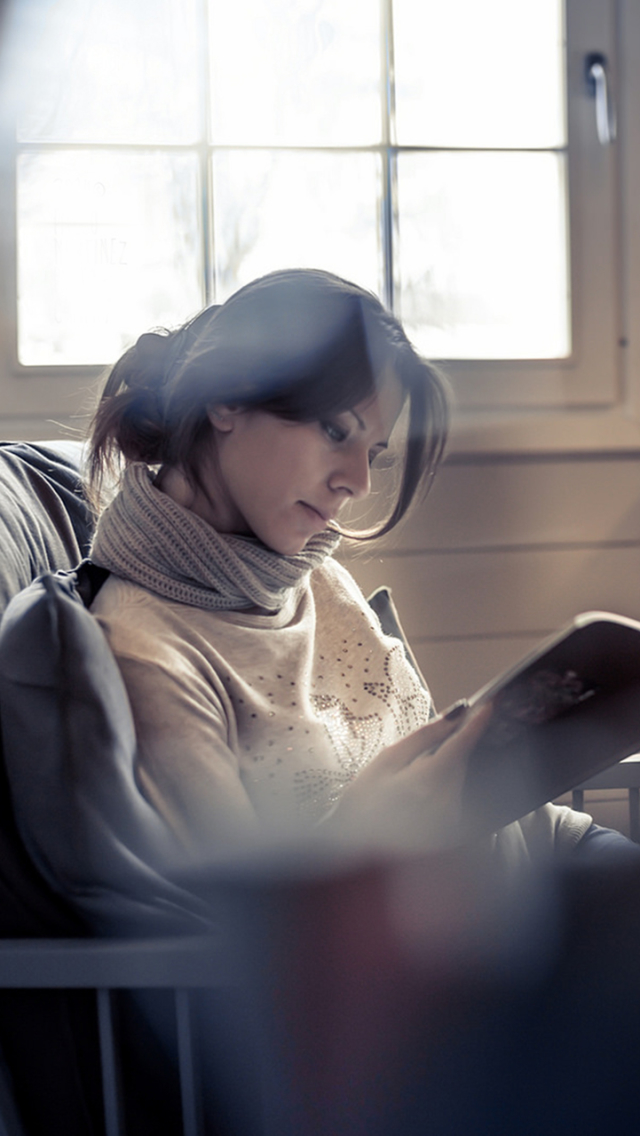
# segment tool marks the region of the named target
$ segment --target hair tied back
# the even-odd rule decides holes
[[[125,373],[123,377],[124,384],[131,390],[159,390],[166,382],[181,346],[176,340],[182,340],[181,332],[172,333],[168,332],[147,332],[140,336],[134,347],[132,365]]]

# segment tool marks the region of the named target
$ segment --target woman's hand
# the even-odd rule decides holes
[[[491,704],[472,710],[442,715],[407,737],[380,752],[347,788],[331,820],[343,831],[374,842],[401,846],[444,847],[456,844],[462,836],[462,792],[469,755],[491,716]]]

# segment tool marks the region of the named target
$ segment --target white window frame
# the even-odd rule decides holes
[[[640,91],[633,55],[640,42],[640,10],[635,0],[567,0],[567,111],[568,115],[573,349],[568,359],[482,362],[442,362],[454,389],[457,403],[452,448],[460,452],[520,452],[640,448],[640,354],[628,327],[638,322],[640,287],[640,251],[637,246],[640,178],[637,139],[638,127],[625,109],[636,106]],[[3,138],[0,154],[0,190],[5,206],[0,217],[0,243],[3,267],[0,271],[0,415],[2,436],[39,437],[56,434],[67,425],[82,427],[82,413],[89,410],[101,367],[21,367],[14,348],[17,313],[15,274],[15,145],[9,113],[0,122]],[[608,59],[618,115],[618,142],[606,148],[596,142],[594,104],[586,95],[583,58],[590,51],[601,51]]]
[[[640,167],[637,157],[640,132],[631,108],[638,105],[640,87],[635,58],[640,40],[640,8],[631,0],[567,0],[567,99],[568,109],[573,349],[570,358],[539,364],[500,361],[489,365],[445,364],[454,381],[459,406],[452,445],[460,453],[527,453],[633,451],[640,450],[640,356],[632,330],[640,317],[640,244],[638,239]],[[617,141],[606,148],[597,141],[594,104],[586,94],[584,64],[587,53],[599,51],[607,56],[617,115]],[[494,391],[503,406],[489,405]]]

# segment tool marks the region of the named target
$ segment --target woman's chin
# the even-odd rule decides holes
[[[284,556],[294,556],[303,552],[308,543],[315,534],[311,533],[277,537],[262,541],[273,551]]]

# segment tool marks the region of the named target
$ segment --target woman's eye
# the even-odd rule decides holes
[[[329,440],[338,443],[342,442],[348,437],[348,431],[336,423],[334,422],[326,421],[321,423],[322,428]]]

